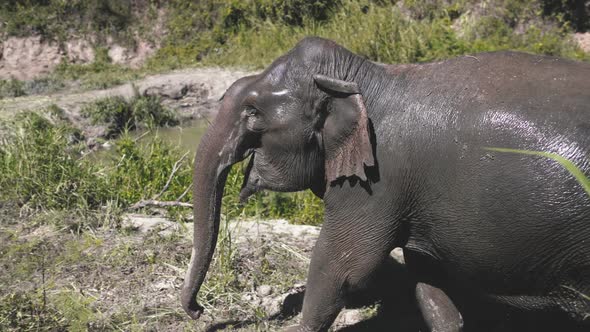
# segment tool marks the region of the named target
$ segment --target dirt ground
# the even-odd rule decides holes
[[[289,225],[286,221],[247,221],[223,223],[216,254],[206,282],[200,293],[200,302],[207,309],[200,321],[190,321],[180,307],[179,296],[184,274],[190,258],[192,225],[174,223],[157,216],[127,215],[120,219],[104,214],[84,217],[55,212],[26,216],[15,205],[0,206],[0,330],[48,330],[193,331],[276,331],[296,323],[301,304],[310,254],[319,231],[318,227]],[[375,304],[359,309],[346,310],[338,317],[334,331],[384,331],[397,325],[396,331],[418,331],[410,328],[417,320],[411,311],[396,309],[401,314],[394,320],[390,314],[381,314],[383,305]]]

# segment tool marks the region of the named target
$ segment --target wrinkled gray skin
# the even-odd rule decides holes
[[[307,38],[260,74],[239,79],[226,91],[219,114],[199,145],[195,161],[194,186],[194,247],[182,294],[182,307],[195,320],[203,311],[195,299],[206,275],[216,243],[221,199],[230,166],[252,155],[241,198],[264,189],[287,192],[310,189],[325,201],[325,220],[312,256],[301,324],[295,331],[326,331],[351,296],[370,285],[380,265],[395,246],[404,247],[407,265],[419,281],[416,296],[430,330],[460,330],[459,311],[482,308],[461,303],[479,303],[497,305],[525,313],[525,325],[532,322],[571,324],[571,328],[588,328],[589,301],[581,294],[590,294],[590,197],[568,170],[552,159],[541,156],[487,150],[487,147],[552,152],[568,159],[584,173],[590,175],[590,65],[551,57],[505,52],[466,56],[441,62],[399,66],[378,64],[365,60],[329,40]]]

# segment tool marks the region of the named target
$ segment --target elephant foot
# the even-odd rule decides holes
[[[300,325],[294,325],[292,326],[286,327],[286,328],[281,331],[283,332],[314,332]]]

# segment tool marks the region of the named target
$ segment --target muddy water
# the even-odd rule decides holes
[[[165,142],[178,149],[181,155],[187,152],[191,161],[195,154],[201,138],[204,134],[210,123],[208,119],[200,119],[186,123],[182,126],[163,128],[159,128],[148,131],[138,131],[131,134],[137,140],[139,144],[145,143],[146,144],[156,138],[162,139]],[[108,142],[101,148],[91,153],[88,157],[92,160],[99,162],[110,161],[114,161],[113,157],[116,156],[113,142]]]
[[[142,136],[140,141],[150,141],[150,139],[157,137],[178,148],[183,155],[187,150],[192,157],[195,154],[198,144],[201,138],[209,125],[209,120],[205,119],[192,120],[187,126],[186,124],[181,127],[158,128],[158,129],[147,132],[140,132],[136,133],[136,137]]]

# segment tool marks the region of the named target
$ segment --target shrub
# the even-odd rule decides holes
[[[34,113],[23,113],[10,125],[13,129],[9,135],[0,142],[0,187],[4,189],[0,193],[4,199],[15,199],[35,209],[39,208],[48,209],[98,208],[110,198],[104,177],[100,176],[99,168],[81,158],[80,149],[71,144],[70,136],[76,131],[70,127],[63,125],[54,126],[49,121]]]
[[[540,29],[535,25],[538,6],[531,1],[519,2],[506,0],[500,8],[487,8],[488,13],[475,16],[470,14],[476,3],[464,2],[449,4],[443,1],[406,1],[400,6],[393,6],[389,1],[362,1],[342,0],[341,5],[332,9],[329,17],[321,22],[306,15],[301,25],[289,25],[278,19],[264,18],[251,15],[248,22],[240,25],[235,31],[226,33],[224,42],[200,50],[199,56],[205,64],[237,66],[249,65],[258,68],[262,68],[284,53],[305,36],[315,35],[331,39],[375,62],[400,63],[431,61],[474,52],[513,49],[590,60],[590,56],[580,51],[568,35],[569,31],[566,25],[562,27],[548,20]],[[517,25],[522,32],[515,32]]]
[[[128,102],[122,97],[109,97],[95,101],[86,106],[81,110],[81,114],[86,117],[91,119],[92,123],[97,124],[107,124],[107,138],[117,137],[122,132],[126,130],[132,130],[141,127],[145,127],[149,128],[156,127],[176,125],[178,121],[172,112],[162,106],[157,97],[151,96],[137,96]]]
[[[17,97],[22,96],[26,94],[24,90],[24,82],[12,78],[8,80],[0,80],[0,99],[5,98]]]
[[[28,0],[22,1],[8,0],[0,4],[0,17],[4,23],[3,29],[10,35],[25,36],[35,34],[58,39],[63,38],[70,30],[85,31],[93,31],[113,33],[125,30],[133,21],[131,10],[132,0],[97,0],[75,1],[51,0]]]
[[[590,29],[590,2],[583,0],[542,0],[543,13],[548,16],[556,15],[561,16],[564,20],[569,21],[574,29],[578,31],[585,31]]]
[[[89,64],[73,64],[62,61],[47,78],[52,81],[63,83],[65,81],[76,81],[85,89],[103,89],[115,85],[122,84],[128,81],[139,78],[142,73],[124,66],[105,62],[108,58],[97,57],[97,60]]]

